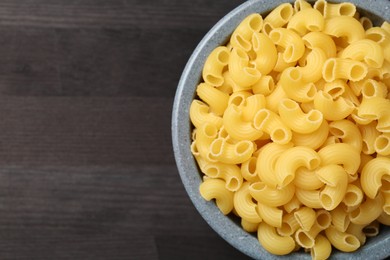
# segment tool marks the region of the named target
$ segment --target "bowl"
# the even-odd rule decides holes
[[[268,253],[258,242],[256,235],[248,233],[241,228],[239,220],[229,215],[223,215],[213,201],[208,202],[202,198],[199,192],[199,186],[202,181],[202,175],[190,151],[192,126],[189,116],[189,108],[192,101],[196,96],[196,86],[200,83],[203,65],[210,52],[215,48],[226,43],[233,31],[244,18],[254,12],[261,13],[263,17],[277,6],[283,3],[292,1],[275,0],[271,1],[261,0],[252,0],[244,3],[225,15],[204,37],[195,49],[186,66],[179,82],[174,102],[172,117],[172,138],[175,157],[180,176],[187,193],[199,213],[212,228],[225,240],[243,253],[255,259],[278,259],[282,258],[301,259],[311,259],[310,254],[300,251],[284,256],[278,256]],[[390,256],[390,226],[383,226],[378,236],[369,238],[364,246],[352,253],[343,253],[333,248],[331,257],[335,259],[382,259]],[[388,0],[367,1],[363,0],[350,0],[346,2],[354,3],[361,14],[370,18],[374,24],[379,25],[385,20],[390,21],[390,6]],[[334,3],[347,1],[328,1]]]

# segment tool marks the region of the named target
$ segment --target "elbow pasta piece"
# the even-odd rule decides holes
[[[365,78],[368,72],[368,68],[366,64],[362,62],[350,59],[338,58],[330,58],[325,61],[323,67],[322,74],[325,81],[329,82],[333,81],[337,79],[344,79],[352,81],[359,81]]]
[[[329,130],[332,135],[339,139],[344,143],[348,144],[355,148],[358,152],[362,150],[362,136],[357,125],[348,120],[340,120],[338,121],[334,121],[329,124]]]
[[[202,167],[202,171],[206,174],[205,175],[211,178],[217,178],[221,179],[225,181],[225,188],[228,190],[233,192],[238,190],[241,186],[243,182],[243,178],[241,174],[240,169],[237,165],[229,164],[225,164],[217,162],[216,163],[212,162],[208,163],[204,163],[206,164]]]
[[[347,117],[354,111],[355,107],[353,103],[343,97],[340,97],[335,100],[333,100],[332,96],[329,94],[320,90],[316,94],[314,98],[314,108],[320,111],[323,115],[324,119],[329,120],[335,121],[337,120],[341,120]]]
[[[379,190],[382,185],[382,181],[385,175],[390,177],[390,158],[384,157],[378,157],[371,160],[363,167],[360,178],[362,189],[367,196],[371,199],[377,197]]]
[[[255,182],[259,181],[259,178],[258,178],[256,166],[257,162],[257,158],[255,157],[251,157],[250,159],[246,161],[241,164],[241,173],[243,178],[247,181],[251,182]]]
[[[252,155],[255,149],[253,142],[247,140],[243,140],[238,142],[234,144],[228,143],[225,139],[221,138],[217,138],[211,143],[210,147],[209,158],[216,160],[223,163],[232,164],[237,164],[242,163],[248,160]]]
[[[271,76],[267,75],[266,76],[262,76],[259,81],[252,86],[252,92],[255,94],[261,94],[265,96],[267,96],[274,92],[275,86],[274,80]]]
[[[246,52],[250,51],[251,47],[251,39],[253,34],[260,31],[262,29],[263,23],[262,15],[255,13],[246,17],[237,27],[232,34],[230,41],[232,47],[236,48],[241,49]]]
[[[264,222],[263,222],[259,224],[258,232],[257,233],[258,239],[261,245],[269,252],[276,255],[285,255],[292,252],[295,248],[295,242],[293,238],[289,236],[282,236],[278,235],[274,227],[273,227],[269,225]]]
[[[360,61],[364,61],[368,65],[375,68],[381,68],[383,64],[384,60],[384,53],[382,47],[377,43],[371,40],[367,39],[361,39],[363,40],[358,40],[352,43],[345,48],[341,53],[340,57],[344,59],[350,59]]]
[[[278,84],[272,93],[266,97],[266,108],[276,113],[278,112],[278,107],[281,100],[288,97],[283,88],[280,84]]]
[[[375,97],[376,98],[371,98],[367,99],[363,98],[363,100],[359,108],[358,109],[358,114],[360,117],[367,118],[373,120],[378,120],[377,130],[383,132],[390,132],[390,115],[388,112],[390,108],[390,100],[385,98]]]
[[[223,70],[228,64],[230,52],[229,51],[226,47],[221,46],[216,48],[215,48],[210,54],[206,60],[203,69],[202,74],[204,81],[208,84],[212,86],[221,86],[223,83],[223,78],[222,74]]]
[[[363,229],[365,225],[350,223],[350,225],[348,227],[346,232],[356,237],[359,241],[361,245],[364,245],[366,241],[366,236],[363,231]]]
[[[385,31],[383,28],[377,27],[373,27],[366,30],[366,38],[374,41],[378,43],[383,48],[384,58],[386,61],[390,62],[390,33]]]
[[[287,204],[283,205],[284,210],[288,213],[292,213],[294,211],[298,209],[302,206],[302,203],[295,197],[297,196],[293,196],[292,198]]]
[[[308,170],[307,168],[301,167],[299,168],[298,168],[295,174],[295,177],[293,181],[294,185],[298,188],[308,190],[315,190],[323,187],[324,183],[316,176],[315,170]]]
[[[279,189],[273,188],[268,186],[262,182],[257,182],[250,184],[249,189],[250,193],[255,200],[265,205],[272,207],[276,207],[281,206],[285,204],[291,200],[294,195],[295,187],[294,185],[287,185],[286,187]]]
[[[244,219],[241,219],[241,225],[245,231],[250,232],[250,233],[257,232],[259,224],[260,223],[252,223]]]
[[[306,82],[303,78],[302,72],[299,68],[295,67],[291,67],[285,70],[284,70],[281,76],[279,83],[288,97],[293,100],[299,102],[308,102],[313,101],[317,92],[314,82]]]
[[[283,57],[284,61],[288,63],[297,61],[303,56],[305,51],[305,47],[302,39],[297,33],[292,30],[284,28],[276,28],[270,32],[269,36],[273,43],[285,49],[283,53]]]
[[[301,229],[305,231],[309,231],[312,227],[314,224],[316,220],[316,212],[311,208],[305,207],[301,207],[296,211],[294,212],[294,216],[299,225]]]
[[[363,192],[360,187],[357,186],[353,184],[349,183],[347,187],[346,193],[344,197],[342,202],[349,208],[351,209],[355,209],[360,205],[362,201],[364,196]]]
[[[234,47],[230,54],[228,65],[228,67],[231,76],[234,82],[244,89],[250,89],[252,85],[256,83],[261,77],[261,73],[256,69],[250,67],[249,62],[249,57],[246,52],[242,50]]]
[[[346,172],[350,175],[356,174],[360,164],[360,151],[356,151],[351,145],[342,143],[337,143],[335,144],[331,144],[324,147],[319,150],[318,153],[321,161],[321,165],[338,164],[343,166]]]
[[[349,214],[344,210],[342,206],[338,206],[330,212],[331,216],[331,220],[332,224],[338,231],[342,232],[346,232],[347,229],[350,223],[350,221]]]
[[[205,200],[210,201],[211,199],[215,199],[218,207],[224,215],[226,215],[232,211],[233,207],[233,192],[230,191],[225,188],[225,183],[223,180],[217,179],[208,179],[202,182],[199,189],[201,195]]]
[[[375,141],[380,134],[380,133],[377,129],[377,124],[375,121],[365,125],[359,125],[358,127],[360,130],[362,137],[362,152],[367,155],[375,153]]]
[[[315,131],[311,133],[307,134],[302,134],[294,132],[292,134],[291,142],[298,146],[306,146],[314,150],[315,150],[322,146],[326,140],[328,136],[329,131],[329,127],[327,121],[323,119],[322,123],[319,128]]]
[[[249,191],[249,185],[251,185],[247,182],[244,182],[239,190],[234,193],[233,204],[234,202],[234,207],[238,215],[243,219],[244,219],[249,222],[254,223],[260,223],[262,220],[256,210],[257,206],[252,200],[252,197]]]
[[[365,32],[363,27],[360,22],[352,17],[346,16],[337,16],[327,19],[325,19],[325,23],[324,27],[323,32],[331,36],[338,37],[345,37],[350,44],[365,37]]]
[[[305,60],[306,65],[302,67],[298,67],[302,75],[303,80],[306,82],[316,82],[322,78],[322,68],[327,58],[326,55],[322,49],[318,48],[313,48],[308,54]]]
[[[206,122],[214,125],[219,129],[222,125],[222,118],[218,116],[213,113],[209,112],[209,108],[206,104],[201,101],[197,100],[193,100],[190,106],[190,113],[189,111],[191,121],[196,128],[200,128],[202,124],[206,123]]]
[[[311,4],[307,2],[304,0],[296,0],[294,3],[294,9],[295,13],[300,11],[303,10],[312,8]]]
[[[260,203],[258,203],[257,207],[257,211],[260,216],[264,222],[274,227],[280,228],[282,226],[282,222],[283,210],[280,209],[276,207],[271,207],[267,205]]]
[[[315,32],[322,31],[324,26],[324,18],[318,10],[311,8],[307,8],[307,9],[296,12],[291,18],[287,26],[287,29],[291,29],[295,31],[301,36],[305,35],[308,31],[311,32]],[[306,18],[310,17],[310,19]]]
[[[218,130],[216,126],[210,123],[205,122],[201,127],[197,129],[196,136],[196,140],[195,145],[198,152],[200,156],[204,157],[202,158],[207,158],[210,148],[211,143],[217,138]]]
[[[346,252],[352,252],[356,250],[360,247],[360,242],[357,238],[356,236],[343,232],[338,231],[337,229],[331,226],[325,230],[325,233],[330,242],[333,246],[341,251]]]
[[[208,106],[209,104],[210,112],[214,113],[219,116],[223,114],[226,109],[227,105],[228,105],[229,95],[216,88],[215,88],[210,85],[206,83],[202,83],[197,86],[197,90],[196,91],[199,98],[203,100]]]
[[[390,155],[390,133],[384,133],[380,135],[375,139],[374,147],[377,154],[381,155],[386,156]]]
[[[352,223],[360,225],[366,225],[378,218],[383,211],[384,199],[383,197],[380,193],[378,196],[373,199],[369,198],[356,209],[351,212],[350,212],[349,216]]]
[[[359,21],[362,25],[365,31],[367,32],[367,30],[373,27],[373,24],[371,20],[367,17],[361,17],[360,16]]]
[[[375,97],[382,98],[386,98],[388,93],[388,90],[385,84],[381,82],[379,82],[373,79],[366,79],[362,85],[361,93],[364,99],[375,98]]]
[[[299,228],[299,224],[296,219],[293,213],[289,213],[282,216],[282,223],[281,227],[277,228],[277,233],[281,235],[282,236],[289,236],[293,235],[298,228]]]
[[[285,3],[280,5],[274,9],[265,17],[264,21],[272,26],[273,30],[275,28],[281,27],[288,23],[294,13],[294,9],[290,3]]]
[[[297,63],[297,61],[290,62],[286,62],[283,57],[283,52],[278,52],[277,55],[277,59],[274,69],[273,67],[273,71],[278,72],[282,72],[286,69],[290,67],[294,67]]]
[[[262,75],[266,75],[272,71],[275,66],[278,57],[276,48],[274,44],[269,37],[262,33],[254,33],[252,37],[252,43],[253,49],[256,54],[256,58],[253,62],[256,68]]]
[[[328,259],[331,253],[332,247],[331,249],[331,244],[328,239],[324,236],[320,234],[315,238],[314,246],[311,249],[311,256],[313,260],[324,260]]]
[[[295,189],[295,195],[300,202],[304,205],[311,208],[318,209],[322,208],[319,197],[320,191],[318,190],[310,190],[298,189],[299,188]]]
[[[327,58],[331,58],[336,57],[336,52],[337,52],[335,43],[334,42],[330,36],[322,32],[309,32],[309,33],[303,36],[302,39],[306,47],[310,49],[318,48],[322,50],[325,54]]]
[[[302,146],[298,146],[287,150],[282,153],[276,162],[275,169],[275,173],[278,183],[278,187],[285,187],[292,182],[295,176],[295,173],[299,167],[304,167],[310,170],[314,170],[320,165],[321,161],[319,156],[316,151],[306,147]]]
[[[281,118],[286,124],[289,128],[295,132],[302,134],[308,134],[313,132],[317,130],[321,125],[323,120],[323,116],[321,112],[317,110],[312,110],[306,114],[302,111],[297,102],[290,99],[283,99],[279,105],[279,114]]]

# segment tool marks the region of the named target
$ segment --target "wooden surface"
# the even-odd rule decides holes
[[[133,0],[0,0],[0,259],[42,260],[75,259],[247,259],[217,236],[199,215],[185,193],[175,165],[171,144],[170,122],[173,99],[178,81],[185,64],[194,48],[211,26],[230,10],[245,0],[159,0],[153,1]]]

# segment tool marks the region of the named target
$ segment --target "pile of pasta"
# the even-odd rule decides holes
[[[226,45],[215,48],[206,59],[202,72],[203,80],[197,87],[197,97],[190,106],[190,118],[194,126],[191,149],[200,169],[204,174],[199,194],[207,200],[214,200],[223,214],[234,214],[241,218],[242,228],[249,232],[257,232],[258,241],[270,253],[284,255],[302,248],[311,252],[313,259],[325,259],[330,256],[333,247],[345,252],[353,252],[366,243],[366,237],[377,236],[380,224],[390,225],[390,26],[387,21],[375,27],[369,18],[360,16],[353,4],[347,2],[334,4],[319,0],[312,5],[304,0],[298,0],[293,4],[285,3],[272,10],[264,19],[260,14],[254,13],[246,17],[235,29]]]

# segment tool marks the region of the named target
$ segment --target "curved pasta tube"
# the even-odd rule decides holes
[[[234,207],[238,215],[243,219],[244,219],[249,222],[254,223],[260,223],[262,220],[258,213],[256,209],[257,205],[252,201],[252,197],[250,193],[249,192],[249,184],[248,182],[244,182],[240,189],[234,193],[233,204],[234,202]]]
[[[359,21],[362,25],[365,30],[366,31],[371,28],[373,27],[372,21],[367,17],[363,17],[365,16],[361,17],[360,17]]]
[[[256,54],[256,58],[253,62],[256,68],[262,75],[266,75],[272,71],[275,66],[277,59],[277,50],[274,44],[269,37],[262,33],[254,33],[252,37],[252,43],[253,49]]]
[[[278,144],[273,142],[269,143],[262,147],[257,158],[257,163],[256,165],[257,173],[261,181],[262,181],[267,185],[275,189],[277,185],[277,180],[275,175],[275,171],[274,167],[277,160],[282,153],[287,150],[293,147],[293,143],[283,144]]]
[[[383,64],[384,60],[384,53],[382,47],[377,43],[371,40],[367,39],[361,39],[363,40],[358,40],[352,43],[345,48],[341,53],[340,57],[346,59],[346,58],[359,61],[363,61],[370,66],[377,68],[381,68]]]
[[[199,128],[197,128],[195,145],[198,152],[200,156],[204,157],[202,158],[207,158],[210,148],[211,143],[217,138],[218,130],[216,126],[207,122],[206,122]]]
[[[274,143],[284,144],[288,143],[291,139],[291,135],[292,135],[291,131],[280,118],[277,114],[267,109],[260,109],[256,114],[253,120],[253,126],[257,129],[266,133],[270,135],[272,141],[276,142]]]
[[[251,184],[249,188],[250,193],[255,200],[265,205],[272,207],[276,207],[281,206],[285,204],[291,200],[294,195],[295,188],[294,185],[288,185],[281,189],[272,188],[268,186],[263,182],[257,182]]]
[[[241,171],[242,177],[246,180],[250,182],[254,182],[259,181],[259,178],[258,178],[256,166],[257,162],[257,158],[255,157],[251,157],[250,159],[246,161],[241,164]]]
[[[359,187],[353,184],[349,183],[346,191],[345,196],[342,202],[349,208],[357,208],[361,203],[364,197],[363,192]]]
[[[332,135],[339,139],[341,139],[343,143],[346,143],[354,147],[357,151],[361,151],[362,149],[362,136],[357,125],[352,122],[348,120],[340,120],[338,121],[334,121],[329,124],[329,130]]]
[[[387,98],[388,90],[385,84],[381,82],[379,82],[373,79],[366,79],[362,85],[361,92],[363,98],[367,99],[376,97],[383,98]]]
[[[306,114],[304,113],[296,102],[290,99],[283,99],[279,105],[279,114],[281,118],[286,124],[292,130],[298,133],[304,134],[308,134],[313,132],[317,130],[321,125],[323,120],[323,116],[321,112],[317,110],[312,110]]]
[[[278,186],[283,188],[292,182],[295,176],[295,173],[299,167],[304,167],[310,170],[314,170],[320,165],[321,161],[319,156],[316,151],[306,147],[302,146],[298,146],[287,150],[282,153],[276,162],[275,169],[275,174],[278,182]]]
[[[314,246],[310,249],[312,259],[315,260],[323,260],[328,259],[331,253],[332,249],[331,243],[329,241],[326,237],[320,234],[315,238]]]
[[[204,65],[203,67],[202,74],[204,81],[208,84],[212,86],[221,86],[223,83],[223,78],[222,74],[223,70],[228,64],[230,53],[228,49],[224,46],[219,46],[212,51],[206,60]]]
[[[261,77],[261,73],[256,69],[249,66],[249,58],[246,52],[240,49],[234,48],[233,49],[230,54],[228,65],[229,70],[232,78],[237,84],[243,88],[250,89],[252,85],[256,83]]]
[[[244,230],[251,233],[256,232],[257,232],[259,224],[260,223],[252,223],[244,219],[241,219],[241,225]]]
[[[390,158],[384,157],[378,157],[369,161],[363,168],[360,177],[360,181],[362,188],[364,192],[370,199],[374,199],[378,194],[378,192],[382,185],[382,180],[386,174],[386,176],[390,176]]]
[[[347,229],[350,223],[349,214],[340,206],[338,206],[330,212],[331,216],[331,220],[332,224],[338,231],[342,232],[346,232]]]
[[[281,236],[277,234],[275,228],[269,225],[264,222],[263,222],[259,224],[258,233],[257,232],[258,239],[261,245],[269,252],[276,255],[285,255],[291,253],[295,248],[295,242],[293,238],[288,236]]]
[[[295,231],[299,228],[299,224],[296,219],[293,213],[290,213],[283,215],[281,227],[277,228],[277,233],[278,233],[282,236],[290,236],[295,233]]]
[[[209,112],[209,108],[206,104],[201,101],[197,100],[193,100],[190,106],[190,109],[189,113],[191,121],[196,128],[200,128],[202,124],[206,123],[206,122],[214,125],[219,129],[222,125],[222,118],[218,116],[213,113]]]
[[[216,178],[223,179],[225,182],[225,188],[228,190],[233,192],[238,190],[241,186],[243,182],[243,178],[241,174],[240,168],[236,165],[232,164],[225,164],[217,162],[216,163],[210,162],[212,163],[207,163],[202,167],[202,171],[208,176],[212,178]]]
[[[312,190],[296,189],[295,191],[295,195],[302,204],[308,207],[317,209],[322,208],[322,205],[321,205],[319,196],[320,192],[319,190]]]
[[[323,87],[323,92],[327,93],[332,96],[333,99],[337,99],[338,97],[343,96],[343,95],[348,87],[347,83],[344,81],[346,80],[338,79],[331,82],[326,82]]]
[[[260,216],[264,222],[274,227],[280,227],[282,226],[282,222],[283,210],[279,209],[276,207],[271,207],[267,205],[260,203],[258,203],[257,207],[257,211]]]
[[[348,43],[352,43],[365,37],[365,31],[363,27],[358,20],[352,17],[346,16],[336,16],[338,17],[333,17],[325,20],[325,24],[324,27],[323,32],[331,36],[338,37],[345,37]]]
[[[324,147],[319,150],[318,153],[322,163],[322,165],[337,164],[341,164],[349,175],[354,175],[357,171],[359,167],[360,163],[360,151],[356,151],[354,147],[348,144],[340,143],[331,144]]]
[[[390,224],[390,214],[385,213],[387,212],[382,212],[380,216],[379,216],[377,220],[378,220],[379,223],[389,226]]]
[[[366,38],[374,41],[381,45],[382,49],[383,47],[384,59],[389,62],[390,62],[390,33],[385,31],[383,28],[377,27],[373,27],[366,30]]]
[[[272,93],[266,97],[266,108],[276,113],[278,112],[278,107],[281,100],[288,97],[283,88],[280,84],[278,84]]]
[[[209,179],[205,180],[200,184],[199,191],[201,195],[205,200],[210,201],[211,199],[215,199],[217,207],[221,210],[221,212],[225,215],[229,214],[232,211],[233,207],[233,192],[230,191],[225,188],[225,183],[223,180],[217,179]]]
[[[249,92],[247,91],[239,91],[231,94],[228,102],[228,106],[233,104],[234,105],[239,106],[237,107],[244,105],[245,101],[248,97],[252,96],[253,95]]]
[[[270,76],[268,75],[264,75],[266,76],[262,76],[259,81],[252,86],[252,91],[254,94],[258,94],[269,95],[274,91],[275,87],[274,79]]]
[[[346,2],[344,3],[339,3],[335,4],[327,2],[324,0],[320,0],[315,3],[314,8],[319,9],[323,12],[320,12],[323,14],[325,18],[335,17],[342,16],[348,16],[352,17],[354,16],[356,12],[356,8],[354,4]]]
[[[283,205],[284,210],[288,213],[290,213],[300,208],[302,204],[294,195],[293,197],[287,204]]]
[[[365,78],[368,72],[368,68],[366,64],[362,62],[349,59],[337,58],[330,58],[325,61],[323,66],[322,75],[325,81],[329,82],[333,81],[337,79],[346,79],[354,82],[359,81]]]
[[[316,226],[321,230],[323,230],[327,228],[331,225],[331,221],[332,217],[328,210],[320,209],[316,211],[316,219],[315,226]]]
[[[223,75],[224,81],[222,85],[218,87],[217,88],[223,92],[230,95],[235,93],[232,92],[245,91],[246,89],[247,88],[242,88],[233,80],[229,71],[230,70],[225,70],[227,71],[224,71],[222,75]]]
[[[283,57],[283,52],[278,52],[277,57],[277,61],[274,68],[273,67],[273,71],[277,72],[281,72],[290,67],[294,67],[297,63],[297,61],[290,62],[286,62]]]
[[[277,45],[282,47],[286,50],[283,53],[283,58],[285,62],[294,62],[299,60],[303,56],[305,51],[305,47],[301,37],[297,33],[292,30],[287,29],[283,28],[276,28],[270,32],[269,36],[272,41]]]
[[[358,208],[350,212],[349,216],[352,223],[360,225],[366,225],[378,218],[383,211],[384,200],[383,196],[380,194],[375,198],[373,199],[367,198],[365,202],[361,204]]]
[[[297,243],[297,244],[306,249],[309,249],[313,247],[314,245],[315,240],[314,239],[315,236],[311,236],[308,231],[304,231],[304,230],[300,228],[295,233],[295,240]]]
[[[341,251],[346,252],[352,252],[356,250],[360,247],[360,241],[354,236],[350,234],[343,232],[338,231],[337,229],[331,226],[325,230],[325,233],[330,242],[333,246]]]
[[[248,140],[253,141],[258,139],[264,134],[261,130],[254,128],[251,121],[245,121],[243,118],[243,113],[241,109],[235,105],[231,105],[227,107],[223,116],[223,120],[224,128],[229,135],[233,138],[237,140]]]
[[[378,120],[378,122],[377,129],[382,132],[386,132],[386,133],[390,132],[390,115],[388,112],[390,109],[390,100],[385,98],[376,97],[367,99],[363,98],[363,100],[361,104],[358,109],[358,116],[365,118],[367,118],[373,120]]]
[[[295,144],[297,146],[306,146],[314,150],[315,150],[322,146],[326,140],[328,136],[329,131],[329,127],[327,121],[323,119],[322,123],[319,128],[315,131],[309,134],[302,134],[294,132],[292,134],[291,142]]]
[[[364,245],[366,241],[366,235],[364,234],[363,229],[365,225],[358,224],[352,223],[351,222],[346,231],[347,233],[352,235],[356,237],[359,241],[361,245]]]
[[[325,183],[325,187],[321,190],[320,195],[320,201],[323,208],[327,210],[332,210],[336,208],[340,204],[344,197],[347,189],[348,181],[348,175],[345,171],[344,168],[338,165],[334,165],[330,164],[322,167],[316,170],[316,175],[321,181]]]
[[[300,36],[305,35],[308,31],[312,32],[313,31],[322,31],[324,26],[324,18],[321,13],[317,10],[312,8],[309,8],[302,10],[295,13],[291,18],[288,24],[287,25],[287,29],[292,29],[296,31]],[[310,19],[307,18],[310,17]]]
[[[236,28],[232,34],[230,41],[232,47],[241,49],[246,52],[249,52],[252,46],[251,45],[251,41],[250,43],[253,34],[260,31],[262,28],[263,24],[263,20],[261,15],[257,13],[255,13],[246,17]]]
[[[250,96],[246,98],[241,108],[243,113],[242,116],[243,116],[243,120],[248,121],[252,121],[256,114],[258,110],[265,108],[266,104],[266,101],[264,96],[260,94],[256,94]]]
[[[372,154],[376,152],[375,149],[375,141],[380,134],[380,133],[377,129],[377,124],[375,121],[365,125],[359,125],[358,127],[360,130],[362,137],[362,152],[365,154]]]
[[[324,119],[334,121],[343,119],[350,115],[354,111],[355,107],[354,104],[350,101],[342,97],[340,97],[335,100],[333,100],[332,96],[329,94],[321,90],[317,92],[314,98],[314,108],[320,111],[323,115]]]
[[[375,140],[374,147],[377,154],[381,155],[386,156],[390,155],[390,133],[386,133],[379,135]]]
[[[305,231],[309,231],[312,227],[314,224],[316,220],[316,212],[311,208],[305,207],[301,207],[301,208],[294,212],[294,216],[298,223],[301,229]]]
[[[337,49],[336,51],[336,46],[334,42],[330,36],[322,32],[310,32],[308,33],[302,37],[302,39],[306,47],[310,49],[318,48],[322,50],[325,54],[327,58],[329,58],[336,57]]]
[[[211,112],[215,113],[216,115],[221,116],[224,112],[228,104],[229,96],[229,95],[216,88],[215,88],[210,85],[206,83],[200,83],[197,87],[196,91],[199,98],[209,105],[210,111]]]
[[[282,73],[279,83],[282,87],[284,91],[289,98],[299,102],[308,102],[314,100],[315,96],[317,92],[316,87],[313,82],[308,82],[304,81],[302,72],[299,68],[295,67],[286,68]]]
[[[327,58],[326,55],[322,49],[318,48],[313,48],[308,54],[305,60],[306,64],[306,65],[302,67],[298,67],[302,75],[303,80],[306,82],[316,82],[322,78],[322,68]]]
[[[308,190],[315,190],[320,188],[324,186],[324,184],[316,175],[314,170],[309,170],[303,167],[299,168],[298,168],[295,174],[295,177],[293,181],[294,185],[298,188]]]
[[[208,156],[213,159],[217,160],[223,163],[232,164],[237,164],[242,163],[248,160],[252,155],[255,149],[253,142],[247,140],[243,140],[233,144],[228,143],[225,139],[221,138],[217,138],[211,143],[210,147],[210,151]]]
[[[295,12],[299,12],[299,11],[312,8],[311,4],[307,2],[304,0],[296,0],[294,3],[294,10]]]
[[[294,13],[294,10],[291,4],[287,3],[285,3],[280,5],[271,11],[264,19],[264,21],[272,26],[272,28],[276,28],[281,27],[288,23]]]

